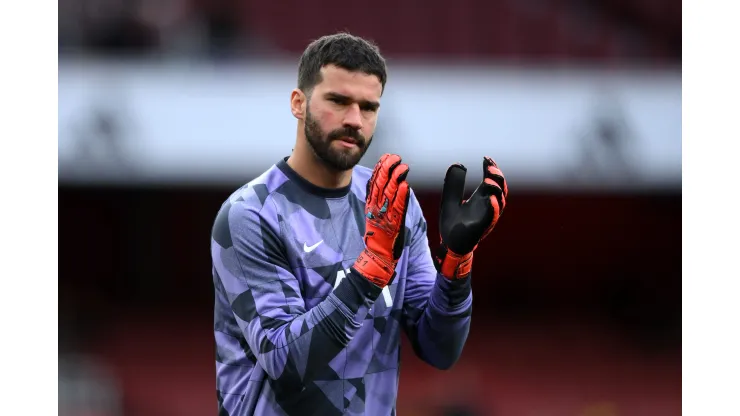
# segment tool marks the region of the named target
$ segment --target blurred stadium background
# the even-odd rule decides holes
[[[411,166],[411,182],[419,196],[436,244],[439,191],[446,166],[458,160],[469,166],[470,185],[479,180],[482,155],[493,155],[507,175],[511,191],[506,214],[475,257],[473,328],[461,361],[448,373],[427,368],[405,347],[398,404],[399,415],[554,415],[601,416],[680,415],[681,409],[681,2],[668,0],[425,0],[354,2],[331,0],[299,1],[169,0],[59,0],[59,174],[60,274],[59,409],[61,415],[204,415],[216,413],[209,234],[215,214],[227,194],[291,152],[296,123],[288,111],[289,92],[295,85],[297,59],[309,40],[343,29],[376,41],[389,62],[389,77],[378,132],[363,164],[371,167],[382,152],[399,152]]]

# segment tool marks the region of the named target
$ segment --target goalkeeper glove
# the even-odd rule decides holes
[[[435,258],[435,266],[442,275],[449,279],[461,279],[469,276],[472,268],[473,252],[481,241],[490,233],[499,219],[505,207],[508,188],[502,172],[491,158],[483,157],[484,178],[469,199],[463,201],[466,169],[462,164],[454,164],[448,168],[444,183],[439,224],[441,243]]]
[[[380,287],[385,287],[394,276],[395,268],[403,250],[405,234],[405,221],[410,192],[406,177],[410,168],[405,164],[401,163],[401,156],[386,153],[379,160],[367,185],[367,191],[365,211],[366,229],[364,236],[365,248],[354,263],[354,269],[367,279]]]

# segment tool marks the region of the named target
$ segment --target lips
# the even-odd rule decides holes
[[[350,137],[343,137],[338,140],[340,140],[347,143],[353,144],[357,144],[359,142],[355,139]]]

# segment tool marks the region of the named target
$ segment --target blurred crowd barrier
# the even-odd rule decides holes
[[[564,188],[679,188],[681,169],[681,77],[676,71],[628,71],[534,69],[434,64],[420,65],[390,65],[389,81],[383,98],[378,130],[363,164],[372,167],[382,152],[398,152],[411,167],[411,184],[421,187],[437,186],[447,167],[456,161],[477,167],[485,154],[493,157],[506,173],[511,185]],[[295,135],[295,121],[288,108],[289,95],[296,82],[296,64],[264,62],[213,67],[202,65],[180,66],[83,62],[60,62],[59,77],[59,172],[61,181],[132,183],[238,183],[257,175],[291,151]],[[471,186],[483,175],[476,169],[468,179]]]

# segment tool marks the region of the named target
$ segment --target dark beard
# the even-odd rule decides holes
[[[307,110],[304,130],[306,138],[309,144],[317,158],[330,168],[337,171],[345,171],[351,169],[358,164],[368,149],[373,137],[368,140],[356,130],[349,127],[338,129],[325,135],[318,123],[311,115],[310,111]],[[349,137],[354,139],[360,152],[355,152],[354,149],[335,149],[331,145],[334,140],[338,140],[343,137]]]

